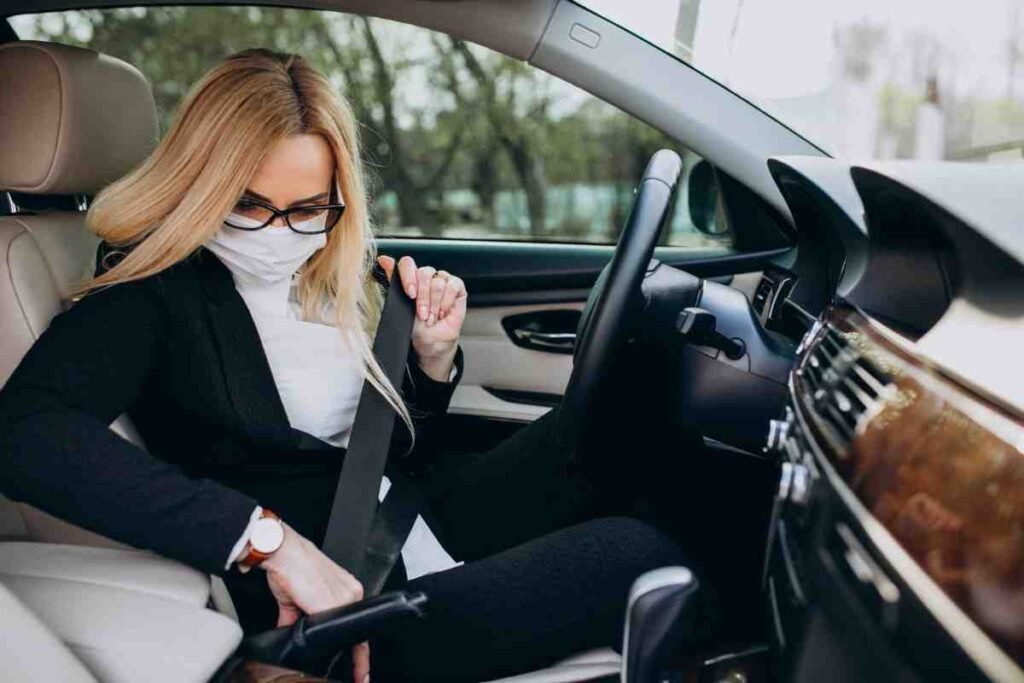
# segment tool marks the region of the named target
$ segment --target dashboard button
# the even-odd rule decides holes
[[[789,501],[799,506],[804,506],[809,499],[810,495],[811,482],[810,473],[807,467],[801,464],[794,464],[793,466],[790,484]]]
[[[793,414],[790,408],[786,408],[786,417],[781,420],[773,419],[769,421],[767,441],[765,447],[765,452],[775,452],[779,453],[784,452],[786,442],[789,437],[793,421]]]

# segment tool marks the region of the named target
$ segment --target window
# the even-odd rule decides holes
[[[618,0],[576,0],[748,98],[826,150],[850,158],[903,158],[987,161],[1019,161],[1024,159],[1024,0],[978,0],[974,2],[938,2],[930,0],[656,0],[629,3]]]
[[[684,158],[687,170],[700,160],[661,133],[571,85],[520,62],[442,34],[394,22],[329,12],[261,7],[198,7],[194,6],[72,11],[14,17],[12,25],[21,37],[81,45],[124,59],[141,69],[152,83],[164,130],[181,98],[204,71],[229,53],[256,46],[304,54],[330,77],[351,103],[364,128],[364,144],[370,175],[377,233],[384,236],[613,243],[632,203],[633,189],[650,155],[662,146],[676,149]],[[684,182],[665,243],[689,247],[730,246],[729,234],[704,234],[691,224]]]

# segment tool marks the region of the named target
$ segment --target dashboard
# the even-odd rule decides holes
[[[766,271],[751,301],[761,323],[801,339],[788,380],[784,414],[772,422],[766,452],[777,460],[779,475],[762,575],[781,680],[1024,680],[1024,368],[1017,357],[1024,341],[1024,212],[1006,187],[1024,188],[1022,171],[961,164],[899,164],[857,168],[834,160],[774,159],[769,165],[792,211],[798,234],[797,255],[791,266]]]

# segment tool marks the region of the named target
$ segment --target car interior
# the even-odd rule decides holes
[[[459,273],[472,295],[462,338],[466,370],[447,417],[456,451],[488,448],[556,407],[564,447],[599,452],[602,466],[626,483],[657,470],[651,504],[693,561],[640,576],[623,610],[623,651],[587,651],[505,682],[696,681],[1024,680],[1024,460],[1024,372],[1011,359],[1024,340],[1023,167],[931,162],[853,163],[832,157],[740,96],[632,33],[571,0],[291,0],[274,4],[380,17],[459,37],[553,74],[660,130],[701,157],[687,164],[672,150],[657,151],[637,178],[629,216],[615,245],[381,237],[380,250]],[[315,667],[332,649],[429,610],[429,595],[390,594],[317,616],[300,625],[244,638],[223,582],[174,561],[112,541],[18,501],[0,498],[0,679],[77,681],[324,680]],[[0,187],[7,199],[0,211],[0,382],[4,382],[53,316],[69,305],[68,292],[93,271],[98,240],[84,225],[90,192],[143,161],[156,144],[159,126],[151,85],[135,66],[86,48],[22,39],[7,21],[0,21]],[[666,245],[659,237],[678,201],[698,231],[730,234],[729,246],[700,248]],[[145,6],[145,0],[8,0],[0,17],[98,6]],[[110,428],[145,448],[126,415]],[[698,595],[714,612],[710,620],[693,607]]]

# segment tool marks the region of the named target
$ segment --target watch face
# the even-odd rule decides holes
[[[282,525],[278,520],[265,518],[259,520],[254,524],[250,540],[251,545],[256,551],[266,554],[274,552],[278,549],[283,542],[284,536],[284,530]]]

